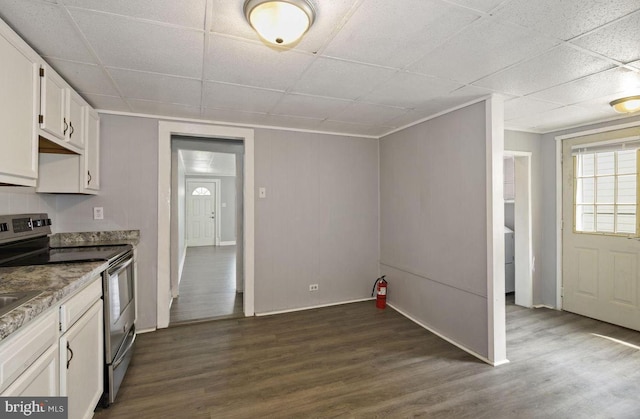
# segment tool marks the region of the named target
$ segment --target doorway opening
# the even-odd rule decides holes
[[[505,186],[505,290],[507,295],[506,302],[529,308],[533,307],[533,261],[532,222],[531,156],[532,152],[504,151],[505,175]]]
[[[178,167],[178,156],[172,145],[173,140],[193,141],[197,144],[189,149],[198,150],[208,144],[213,148],[206,151],[236,154],[236,183],[237,187],[236,216],[241,222],[236,222],[236,289],[243,291],[242,309],[245,316],[254,316],[254,205],[254,129],[176,122],[160,121],[158,125],[159,130],[158,169],[158,230],[157,303],[157,328],[165,328],[169,326],[171,305],[176,291],[179,265],[178,252],[179,238],[185,236],[179,234],[178,212],[177,198],[173,195],[178,193],[177,175],[172,176],[172,167]],[[221,142],[227,147],[239,147],[234,149],[216,149],[211,143]],[[185,188],[180,192],[185,195]]]

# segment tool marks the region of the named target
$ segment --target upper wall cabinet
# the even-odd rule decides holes
[[[83,126],[84,122],[83,107],[88,106],[84,101],[75,91],[68,87],[67,83],[48,66],[44,66],[40,69],[41,89],[40,111],[39,120],[42,136],[55,143],[78,153],[84,146]]]
[[[30,186],[35,186],[38,175],[38,145],[37,128],[35,122],[39,104],[38,61],[39,57],[22,42],[17,36],[4,22],[0,21],[0,77],[0,148],[0,184],[8,184]]]

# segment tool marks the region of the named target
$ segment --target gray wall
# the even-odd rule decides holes
[[[24,213],[48,213],[53,220],[52,230],[56,232],[62,231],[58,227],[56,221],[56,195],[42,194],[37,194],[34,187],[0,186],[0,215]]]
[[[186,179],[216,179],[221,181],[220,186],[221,212],[220,217],[220,240],[224,242],[231,242],[236,241],[236,176],[218,176],[194,175],[192,176],[187,176]],[[227,207],[222,207],[223,202]]]
[[[543,164],[542,145],[542,135],[515,131],[506,130],[504,140],[504,149],[510,151],[520,151],[531,152],[531,183],[532,241],[534,262],[533,267],[533,304],[555,305],[555,301],[551,297],[547,285],[543,280],[547,264],[542,254],[543,232],[543,217],[542,210],[545,200],[542,195],[543,176],[542,171]],[[505,204],[505,223],[508,224],[507,205],[513,214],[513,204]],[[516,189],[516,197],[518,192]]]
[[[371,287],[378,273],[378,140],[276,130],[257,129],[255,133],[255,187],[267,187],[267,198],[255,200],[256,224],[255,309],[257,313],[313,306],[369,297]],[[309,292],[309,284],[319,284],[319,291]]]
[[[563,135],[632,122],[640,122],[640,115],[599,124],[588,125],[542,135],[541,147],[542,161],[542,223],[543,227],[541,248],[543,263],[541,267],[542,283],[541,288],[543,303],[552,306],[556,306],[557,277],[556,272],[557,255],[556,232],[556,142],[555,137]]]
[[[385,137],[380,141],[381,269],[389,281],[388,300],[397,308],[435,330],[483,356],[488,355],[487,290],[487,247],[485,111],[485,101],[444,115]]]
[[[139,229],[141,233],[140,243],[138,247],[138,327],[143,329],[154,327],[156,323],[157,277],[157,193],[158,126],[156,120],[121,116],[101,115],[101,135],[100,158],[101,190],[99,196],[59,195],[57,199],[57,207],[58,231],[87,231]],[[104,207],[104,220],[92,220],[92,209],[95,205]]]

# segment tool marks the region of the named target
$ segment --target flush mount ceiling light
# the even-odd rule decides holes
[[[315,19],[315,10],[312,4],[307,0],[246,0],[244,6],[244,12],[247,19],[250,24],[263,39],[270,43],[277,45],[287,45],[295,42],[300,39],[313,23]]]
[[[640,110],[640,96],[632,96],[623,98],[610,102],[610,106],[612,106],[616,112],[623,113],[631,113]]]

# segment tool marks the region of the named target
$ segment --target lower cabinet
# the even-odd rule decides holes
[[[58,346],[52,346],[43,354],[3,392],[3,396],[56,396],[59,394],[58,387]]]
[[[103,358],[103,340],[102,299],[98,301],[60,337],[60,396],[68,396],[68,410],[70,419],[91,418],[94,410],[103,392],[103,375],[104,371]]]

